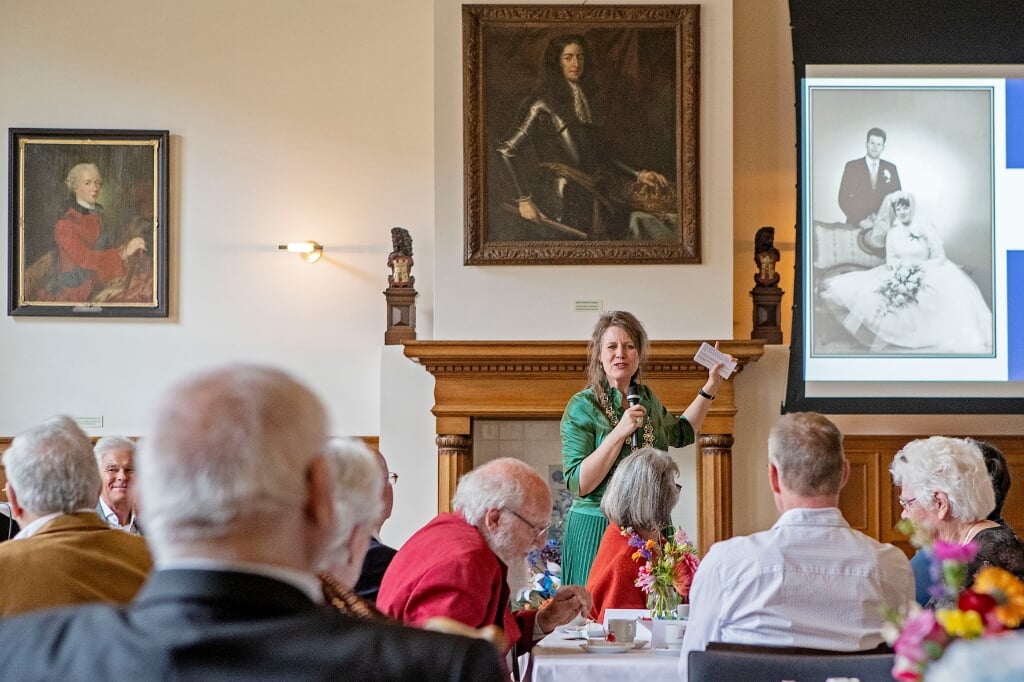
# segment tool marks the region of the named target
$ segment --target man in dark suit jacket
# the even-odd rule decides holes
[[[866,156],[847,162],[841,181],[838,200],[840,207],[846,216],[846,223],[867,229],[872,226],[876,214],[884,198],[891,193],[902,189],[897,169],[895,165],[880,158],[886,142],[886,133],[878,128],[873,128],[868,131],[866,139]]]
[[[152,430],[139,449],[139,500],[147,515],[147,538],[159,566],[133,603],[121,608],[92,606],[46,612],[0,621],[0,670],[12,671],[22,680],[173,680],[500,680],[501,672],[495,649],[487,642],[349,618],[323,603],[316,571],[326,564],[326,547],[343,537],[350,552],[365,551],[369,530],[364,523],[346,529],[346,520],[335,518],[331,466],[323,454],[326,420],[322,404],[309,390],[281,372],[256,366],[232,366],[188,379],[171,390],[158,406]]]
[[[359,577],[353,588],[355,594],[375,604],[383,577],[397,550],[380,541],[380,532],[384,522],[391,516],[394,500],[394,485],[397,481],[398,475],[390,472],[387,461],[379,450],[374,451],[384,480],[381,499],[382,503],[381,513],[377,520],[374,533],[370,540],[370,544],[365,557]]]

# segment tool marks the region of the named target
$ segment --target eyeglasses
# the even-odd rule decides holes
[[[682,485],[677,483],[675,483],[675,487],[678,493],[679,492],[682,490]]]
[[[388,472],[387,476],[387,480],[393,485],[397,484],[399,477],[398,473],[392,472]]]
[[[916,501],[917,497],[906,499],[902,498],[898,498],[899,503],[903,509],[908,509],[910,505],[911,505]]]
[[[546,534],[550,526],[550,523],[539,528],[515,511],[507,508],[501,508],[505,511],[507,511],[513,515],[527,526],[534,532],[536,537],[540,537],[541,535]]]

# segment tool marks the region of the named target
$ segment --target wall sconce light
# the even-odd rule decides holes
[[[300,242],[291,242],[287,244],[278,245],[279,250],[285,250],[294,253],[298,253],[305,262],[309,263],[313,263],[317,261],[321,258],[324,247],[316,241],[308,240]]]

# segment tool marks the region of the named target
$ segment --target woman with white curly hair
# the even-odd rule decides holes
[[[981,449],[973,440],[934,436],[910,442],[897,453],[890,468],[894,483],[901,487],[899,501],[903,509],[902,516],[945,542],[962,545],[974,542],[977,546],[977,554],[967,568],[966,586],[970,586],[978,570],[987,565],[1002,567],[1024,581],[1024,544],[1011,529],[987,518],[995,506],[995,495]]]

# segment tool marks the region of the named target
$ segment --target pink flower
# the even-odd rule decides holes
[[[656,576],[652,573],[650,561],[638,568],[638,576],[635,582],[635,586],[640,587],[645,593],[649,593],[655,584],[656,582]]]
[[[673,567],[673,574],[674,578],[673,582],[675,590],[683,597],[688,597],[689,589],[698,565],[699,561],[693,554],[685,554]]]
[[[970,542],[965,545],[961,545],[957,543],[949,543],[942,540],[936,540],[933,548],[934,556],[940,561],[952,561],[968,563],[975,557],[978,548],[976,543]]]
[[[936,621],[934,611],[925,608],[906,621],[893,647],[896,653],[915,663],[920,663],[934,657],[931,654],[936,652],[936,644],[939,651],[948,643],[949,639],[941,625]]]
[[[894,680],[909,682],[919,682],[922,678],[919,666],[915,663],[899,655],[895,657],[894,665],[891,673]]]
[[[689,544],[689,539],[687,534],[683,528],[677,528],[674,534],[673,540],[675,544],[680,546]]]

